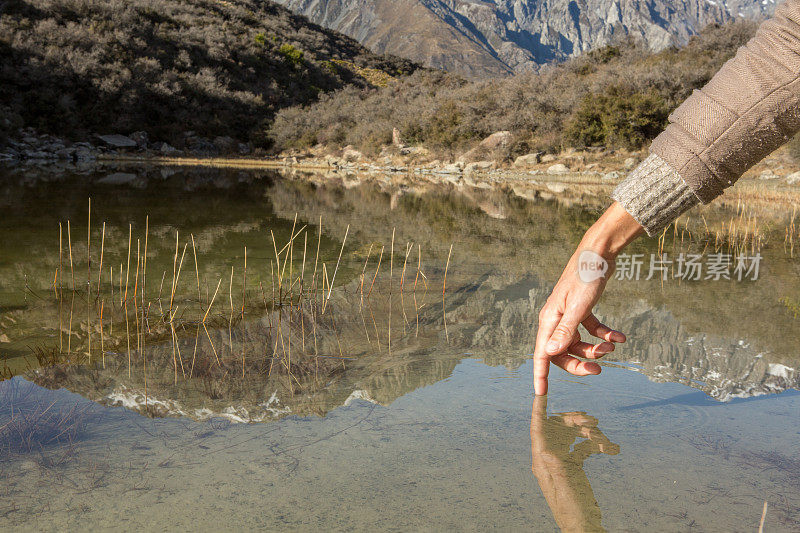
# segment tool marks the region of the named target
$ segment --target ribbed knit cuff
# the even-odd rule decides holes
[[[698,198],[677,172],[658,156],[652,153],[632,171],[612,192],[612,199],[620,203],[631,216],[644,227],[648,235],[652,237],[690,208],[700,202]]]

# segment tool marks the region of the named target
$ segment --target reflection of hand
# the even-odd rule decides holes
[[[531,435],[532,469],[557,523],[563,531],[603,531],[600,511],[587,477],[582,467],[584,460],[594,453],[619,454],[619,446],[611,442],[597,427],[597,419],[582,412],[569,412],[547,417],[547,397],[537,395],[534,399],[531,420]],[[572,446],[577,437],[587,439]]]
[[[619,204],[614,203],[594,225],[588,230],[575,254],[571,258],[547,301],[539,313],[539,321],[534,356],[534,385],[537,396],[547,394],[549,366],[551,362],[569,372],[580,376],[600,373],[600,366],[593,362],[583,362],[571,355],[592,359],[599,358],[615,349],[613,342],[625,342],[625,335],[603,324],[592,314],[592,310],[602,294],[612,270],[614,258],[627,244],[643,232],[643,228]],[[580,252],[591,251],[609,263],[605,276],[589,281],[582,280],[579,274],[578,260]],[[577,329],[581,323],[590,334],[606,341],[595,345],[582,341]]]

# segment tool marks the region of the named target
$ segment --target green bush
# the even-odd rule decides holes
[[[656,136],[666,125],[670,107],[663,97],[654,90],[639,91],[618,86],[608,86],[599,94],[587,94],[567,120],[564,134],[566,144],[577,147],[600,146],[618,148],[637,149]]]
[[[278,52],[284,59],[286,61],[296,67],[304,64],[304,52],[297,49],[293,46],[289,44],[282,44],[278,50]]]

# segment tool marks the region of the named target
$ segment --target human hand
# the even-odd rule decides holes
[[[601,368],[597,363],[578,360],[574,355],[587,359],[597,359],[613,351],[617,342],[625,342],[625,335],[601,323],[591,311],[599,299],[614,268],[614,259],[627,244],[645,231],[619,204],[615,202],[586,233],[578,248],[569,261],[546,303],[540,311],[536,343],[534,351],[534,387],[537,395],[547,394],[549,368],[552,363],[577,376],[600,374]],[[603,340],[599,345],[582,341],[577,327],[582,324],[591,335]]]

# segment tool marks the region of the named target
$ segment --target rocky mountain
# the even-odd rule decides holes
[[[653,50],[684,44],[703,27],[710,23],[721,23],[740,18],[757,19],[770,15],[779,0],[368,0],[276,0],[324,26],[343,32],[378,52],[387,52],[422,62],[428,66],[454,71],[471,78],[489,77],[507,73],[534,70],[543,64],[564,59],[628,36],[644,40]]]

